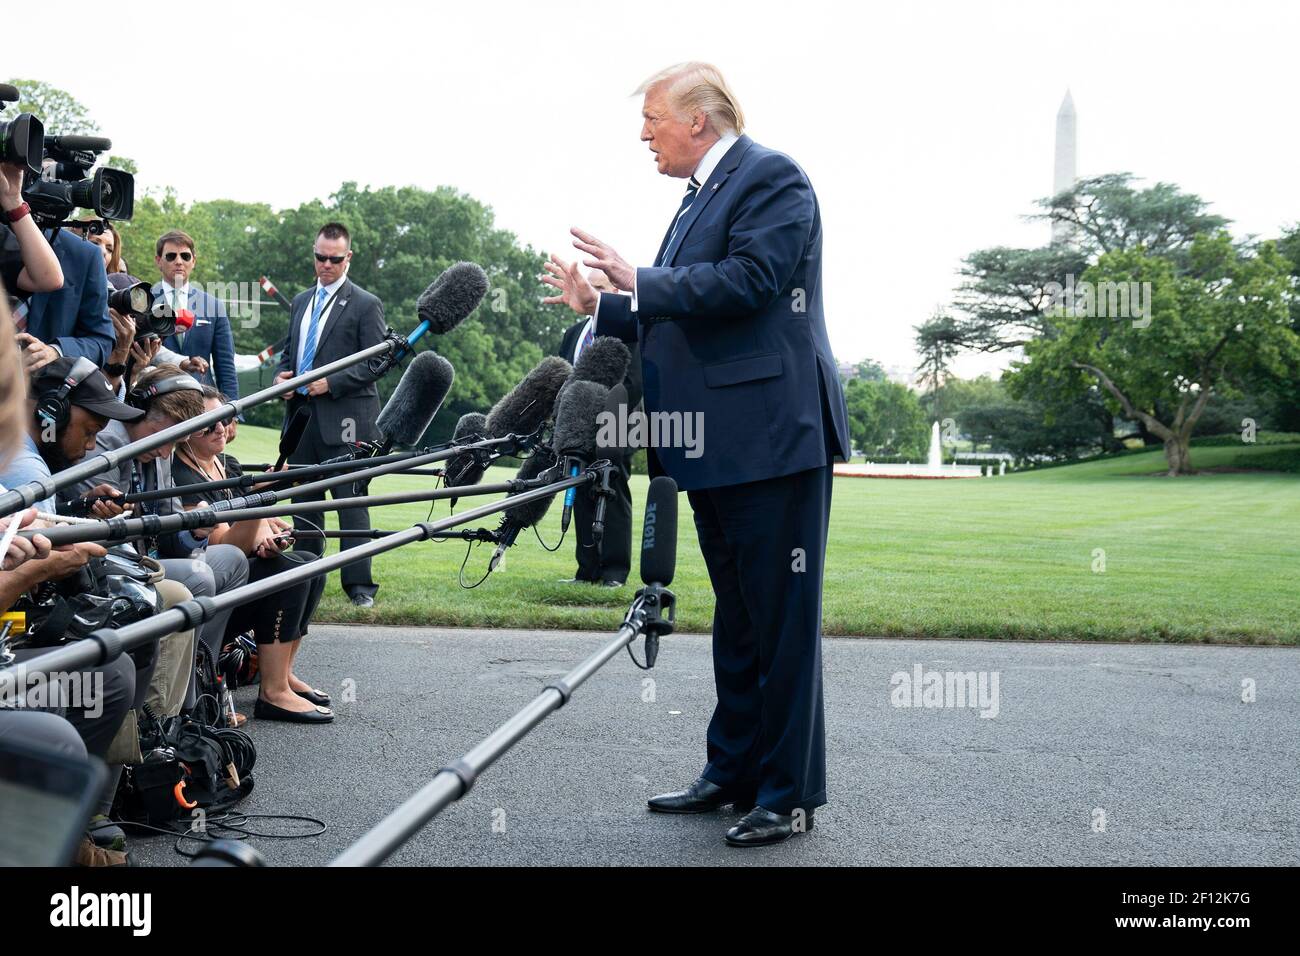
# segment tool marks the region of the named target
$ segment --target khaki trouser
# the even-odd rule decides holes
[[[157,660],[144,702],[159,719],[179,714],[194,669],[195,633],[193,629],[168,634],[160,639]],[[109,748],[105,763],[139,764],[143,758],[139,745],[139,720],[135,710],[130,710]],[[192,598],[190,591],[177,582],[164,579],[154,584],[161,600],[162,609],[165,610]]]

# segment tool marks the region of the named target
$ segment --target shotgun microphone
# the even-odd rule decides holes
[[[395,443],[414,448],[429,427],[451,389],[454,378],[454,368],[448,360],[433,351],[426,351],[419,354],[412,360],[388,401],[377,417],[375,423],[383,438],[374,454],[381,456],[387,454]]]
[[[483,456],[472,451],[466,451],[453,456],[444,464],[444,483],[446,487],[465,487],[475,485],[482,479],[487,467]],[[487,434],[487,418],[483,413],[472,412],[461,416],[456,425],[451,440],[452,446],[467,444],[483,439]],[[450,507],[454,508],[458,499],[452,498]]]
[[[520,531],[538,524],[545,516],[555,496],[549,495],[523,504],[506,511],[498,531],[498,544],[489,562],[489,574],[497,568],[507,549],[514,544]],[[530,480],[538,477],[551,467],[553,460],[545,451],[539,449],[523,462],[516,475],[517,480]]]
[[[660,634],[671,633],[673,620],[661,616],[662,611],[672,609],[673,597],[666,589],[672,582],[675,573],[678,491],[675,481],[670,477],[661,475],[651,480],[648,490],[644,515],[640,569],[641,579],[645,587],[640,594],[653,603],[651,622],[645,629],[645,654],[647,667],[653,667],[657,658]]]
[[[487,416],[486,426],[488,438],[503,438],[511,434],[527,435],[537,431],[545,422],[550,421],[560,389],[572,373],[572,366],[562,358],[551,356],[545,358],[513,389],[493,406]]]
[[[272,470],[277,471],[283,466],[289,456],[293,454],[299,445],[312,418],[312,409],[307,406],[299,406],[284,428],[279,443],[279,455]]]
[[[557,403],[556,420],[551,446],[564,465],[564,474],[568,477],[576,476],[582,468],[593,461],[596,454],[599,416],[606,406],[610,389],[596,382],[588,381],[569,381]],[[571,521],[573,504],[576,496],[576,487],[570,487],[565,494],[561,522],[562,533],[567,531]]]

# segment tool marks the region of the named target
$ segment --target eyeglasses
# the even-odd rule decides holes
[[[336,265],[341,264],[345,261],[346,255],[329,256],[318,253],[314,253],[316,261],[322,263],[329,262]]]
[[[192,257],[192,253],[187,251],[177,252],[166,252],[163,257],[168,262],[174,262],[178,256],[185,262],[191,261]]]

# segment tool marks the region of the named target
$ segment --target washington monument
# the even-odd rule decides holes
[[[1076,113],[1070,92],[1068,90],[1057,113],[1056,128],[1054,174],[1052,195],[1057,195],[1071,188],[1076,182]],[[1072,227],[1067,223],[1052,222],[1051,240],[1053,244],[1070,242],[1072,236]]]

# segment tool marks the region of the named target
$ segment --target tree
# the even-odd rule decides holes
[[[1021,394],[1064,384],[1081,392],[1090,384],[1097,384],[1112,409],[1140,422],[1163,442],[1171,477],[1190,471],[1189,441],[1195,426],[1214,394],[1232,395],[1241,383],[1257,376],[1279,377],[1300,361],[1300,338],[1291,327],[1288,307],[1289,265],[1271,241],[1245,252],[1235,247],[1227,233],[1195,237],[1186,252],[1186,271],[1180,273],[1170,258],[1152,254],[1143,248],[1106,252],[1082,277],[1096,289],[1104,282],[1145,293],[1146,303],[1142,316],[1111,314],[1110,308],[1060,309],[1052,317],[1057,334],[1036,339],[1025,347],[1027,361],[1015,365],[1011,383]]]
[[[892,382],[854,379],[846,385],[846,403],[848,407],[850,433],[853,444],[868,454],[897,455],[920,459],[925,456],[929,438],[929,430],[916,395],[904,385]]]
[[[43,125],[48,136],[68,134],[92,135],[99,133],[99,128],[91,118],[87,109],[69,93],[42,81],[17,79],[9,81],[21,92],[18,104],[10,104],[7,110],[11,115],[7,119],[19,113],[34,113]]]
[[[919,372],[918,383],[929,388],[932,410],[936,418],[941,417],[939,394],[948,378],[952,361],[960,347],[961,338],[955,322],[952,318],[937,311],[929,320],[916,327],[915,344],[922,361],[915,371]]]

